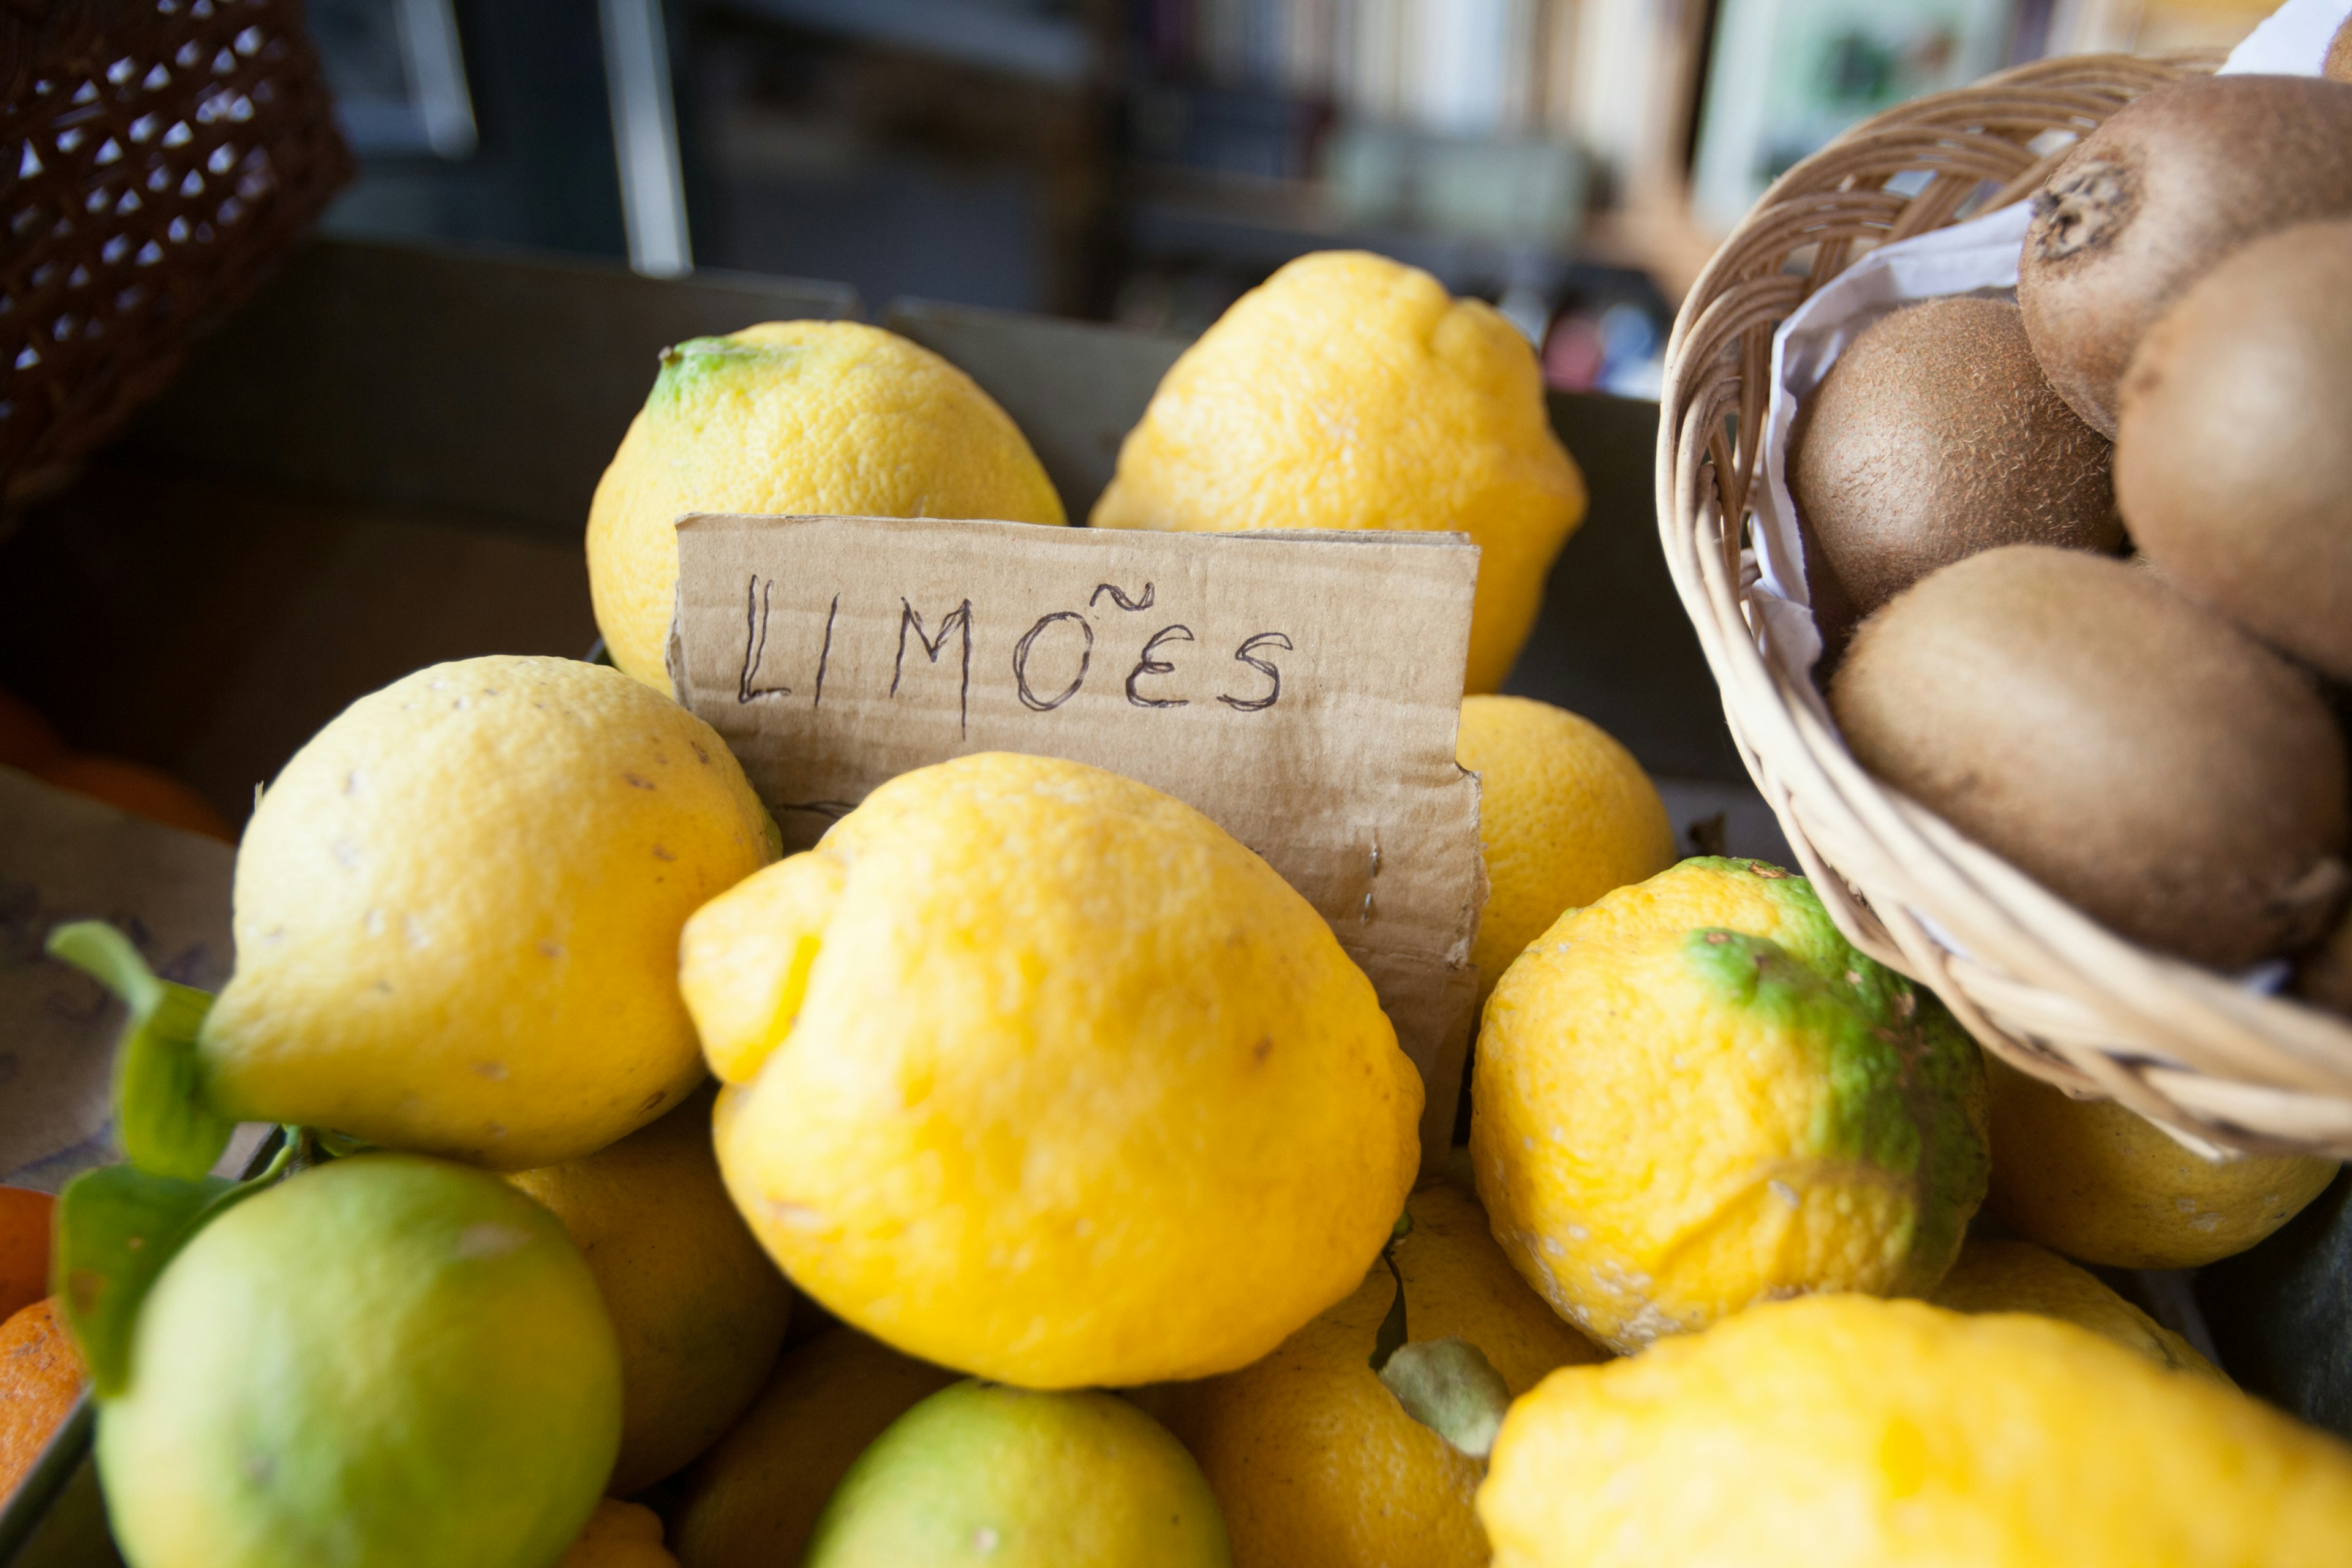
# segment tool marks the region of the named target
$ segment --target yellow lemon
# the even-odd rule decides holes
[[[1056,759],[983,752],[899,775],[834,826],[818,847],[748,880],[688,922],[680,983],[723,1079],[716,1139],[722,1173],[755,1234],[797,1284],[845,1321],[921,1359],[1029,1387],[1117,1386],[1227,1371],[1253,1361],[1357,1285],[1387,1236],[1415,1173],[1422,1089],[1367,981],[1310,905],[1256,856],[1188,805],[1119,775]],[[733,950],[748,942],[765,956],[767,982]],[[757,1006],[718,994],[757,984]]]
[[[1471,696],[1463,704],[1457,740],[1457,761],[1481,776],[1479,833],[1490,889],[1472,956],[1479,971],[1482,1003],[1519,952],[1566,911],[1664,870],[1675,861],[1675,836],[1660,794],[1630,753],[1597,724],[1549,704],[1519,697]]]
[[[1066,517],[1050,481],[1013,419],[961,370],[922,347],[881,329],[849,321],[766,322],[721,337],[693,340],[667,352],[645,407],[634,419],[593,499],[586,545],[595,618],[616,666],[667,693],[666,648],[678,566],[675,525],[679,516],[698,512],[988,519],[1061,525]]]
[[[1587,506],[1582,477],[1549,426],[1538,361],[1527,341],[1496,310],[1475,300],[1455,300],[1429,274],[1365,252],[1326,252],[1294,260],[1241,300],[1173,364],[1119,452],[1115,477],[1092,512],[1093,526],[1204,531],[1302,529],[1461,531],[1481,549],[1465,689],[1490,692],[1507,677],[1538,614],[1548,571]]]
[[[609,1497],[604,1500],[556,1568],[678,1568],[678,1560],[664,1548],[662,1521],[649,1508]]]
[[[2088,1272],[2027,1241],[1971,1239],[1929,1300],[1937,1305],[1967,1313],[2032,1312],[2069,1321],[2139,1352],[2160,1364],[2229,1381],[2182,1336],[2160,1324]]]
[[[747,1229],[724,1191],[711,1146],[709,1094],[698,1094],[654,1123],[592,1155],[507,1177],[561,1218],[595,1275],[620,1336],[624,1381],[622,1447],[608,1489],[621,1496],[635,1493],[686,1466],[728,1428],[758,1391],[782,1342],[791,1307],[790,1289]]]
[[[1141,1392],[1138,1401],[1160,1417],[1197,1458],[1224,1512],[1237,1568],[1483,1568],[1488,1554],[1472,1504],[1485,1466],[1410,1415],[1369,1363],[1398,1286],[1387,1267],[1374,1265],[1358,1289],[1248,1368],[1221,1377]],[[1489,1235],[1485,1215],[1466,1194],[1443,1183],[1421,1187],[1408,1201],[1412,1228],[1391,1248],[1407,1300],[1407,1335],[1416,1343],[1459,1337],[1482,1352],[1515,1397],[1555,1368],[1606,1357],[1525,1287]]]
[[[1917,1295],[1934,1288],[1956,1255],[1986,1183],[1985,1094],[1979,1052],[1937,1002],[1845,943],[1805,879],[1757,862],[1698,858],[1566,915],[1512,964],[1486,1006],[1475,1069],[1472,1154],[1476,1184],[1501,1243],[1525,1278],[1587,1333],[1622,1351],[1708,1323],[1760,1300],[1820,1289]]]
[[[205,1022],[200,1050],[211,1099],[237,1120],[296,1122],[507,1170],[554,1163],[594,1152],[672,1107],[705,1076],[675,977],[678,931],[693,909],[774,858],[776,832],[733,757],[706,723],[611,668],[563,659],[497,656],[432,666],[354,702],[293,756],[259,803],[238,850],[234,888],[235,973]]]
[[[799,1563],[825,1501],[860,1453],[908,1408],[957,1380],[956,1373],[908,1358],[846,1327],[836,1327],[788,1350],[747,1412],[688,1473],[673,1516],[675,1550],[686,1568],[759,1568]]]
[[[2352,1450],[2210,1379],[2179,1375],[2083,1328],[2031,1314],[1968,1317],[1920,1303],[1839,1295],[1766,1305],[1633,1359],[1556,1373],[1509,1413],[1477,1505],[1495,1547],[1495,1568],[2320,1568],[2343,1563],[2352,1534]]]
[[[220,1215],[170,1260],[137,1314],[128,1388],[101,1407],[95,1455],[118,1544],[133,1568],[502,1568],[554,1562],[591,1517],[612,1466],[621,1424],[621,1374],[614,1331],[586,1265],[551,1214],[483,1172],[416,1155],[376,1153],[336,1161],[259,1192]]]
[[[2246,1156],[2225,1162],[2210,1162],[2186,1149],[2143,1118],[2113,1101],[2083,1101],[1990,1058],[1994,1157],[1989,1206],[2016,1233],[2084,1262],[2129,1268],[2166,1269],[2199,1267],[2243,1251],[2278,1229],[2325,1189],[2338,1169],[2336,1162],[2308,1156]]]
[[[918,1565],[983,1563],[1006,1568],[1228,1568],[1232,1561],[1218,1508],[1192,1458],[1166,1430],[1127,1402],[1099,1392],[1040,1393],[968,1381],[934,1394],[899,1418],[856,1461],[831,1498],[803,1561],[803,1568],[914,1568]]]

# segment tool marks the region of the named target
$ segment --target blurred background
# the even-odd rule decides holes
[[[908,296],[1193,331],[1292,256],[1333,246],[1366,246],[1431,269],[1456,291],[1491,299],[1538,344],[1555,386],[1649,395],[1671,310],[1720,236],[1777,173],[1878,108],[2048,53],[2229,46],[2251,29],[2273,0],[310,0],[310,16],[362,174],[328,218],[341,234],[487,242],[618,258],[656,275],[713,268],[846,281],[869,302]]]

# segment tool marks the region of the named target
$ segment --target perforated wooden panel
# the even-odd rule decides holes
[[[310,225],[351,171],[298,0],[0,0],[0,72],[5,72],[5,106],[0,112],[0,479],[11,500],[26,494],[100,442],[170,376],[193,339],[241,299]]]

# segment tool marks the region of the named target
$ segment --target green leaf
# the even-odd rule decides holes
[[[1370,1367],[1377,1373],[1381,1372],[1396,1351],[1406,1343],[1408,1337],[1406,1297],[1403,1281],[1392,1253],[1395,1244],[1411,1234],[1414,1224],[1409,1210],[1400,1214],[1381,1256],[1396,1283],[1396,1292],[1390,1308],[1377,1331],[1374,1350],[1370,1358]]]
[[[128,1160],[143,1173],[191,1182],[205,1176],[225,1151],[236,1123],[213,1109],[205,1098],[196,1038],[213,1001],[211,994],[156,977],[127,938],[104,921],[81,921],[57,927],[46,943],[48,953],[86,972],[122,1000],[129,1015],[116,1054],[113,1092],[117,1135]]]
[[[1486,1458],[1511,1400],[1503,1378],[1476,1345],[1456,1337],[1402,1346],[1378,1375],[1412,1417],[1432,1429],[1463,1453],[1474,1458]]]
[[[191,1181],[154,1174],[126,1163],[85,1172],[65,1186],[57,1213],[53,1289],[100,1398],[114,1397],[129,1385],[133,1332],[140,1306],[167,1263],[207,1223],[286,1173],[294,1146],[289,1138],[266,1168],[244,1183],[209,1176]]]

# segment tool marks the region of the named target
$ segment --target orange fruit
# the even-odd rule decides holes
[[[236,835],[223,817],[208,803],[184,784],[154,768],[117,758],[69,753],[29,771],[47,784],[110,804],[126,812],[161,824],[236,843]]]
[[[0,1320],[5,1320],[48,1293],[54,1197],[48,1194],[21,1187],[0,1186]]]
[[[14,1491],[75,1405],[85,1380],[82,1363],[67,1327],[56,1313],[56,1299],[50,1296],[27,1306],[0,1324],[0,1501]]]
[[[0,764],[32,771],[58,760],[66,754],[66,747],[53,725],[39,711],[5,689],[0,689]]]

